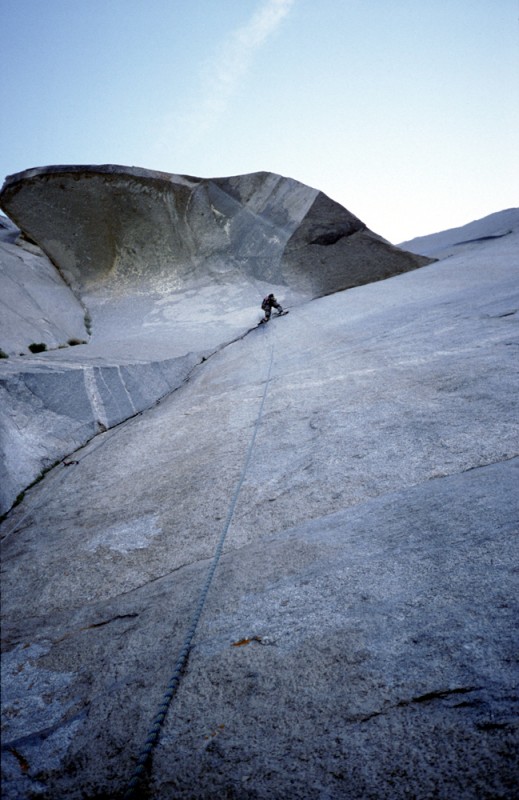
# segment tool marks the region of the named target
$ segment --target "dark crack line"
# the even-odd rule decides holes
[[[448,697],[455,694],[467,694],[481,689],[483,687],[477,686],[470,687],[459,687],[451,689],[438,690],[419,695],[408,700],[403,700],[398,703],[398,706],[406,706],[415,703],[424,703]]]
[[[380,710],[374,711],[366,715],[360,715],[352,718],[352,722],[366,722],[374,718],[388,713],[397,709],[404,708],[429,703],[436,701],[443,700],[453,695],[462,695],[481,690],[481,686],[473,686],[469,687],[456,687],[451,689],[435,690],[424,694],[401,700]]]
[[[139,616],[138,612],[115,615],[114,617],[95,623],[93,623],[83,626],[76,630],[65,633],[64,635],[57,639],[52,640],[53,645],[57,644],[82,632],[102,627],[111,623],[117,620],[126,619],[133,619]]]

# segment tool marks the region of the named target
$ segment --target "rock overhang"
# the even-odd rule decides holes
[[[87,166],[76,165],[35,168],[7,177],[0,195],[0,206],[32,240],[38,243],[76,291],[82,292],[100,284],[111,290],[177,291],[202,284],[245,281],[273,283],[313,297],[376,280],[430,263],[430,259],[402,252],[368,229],[361,220],[321,192],[292,179],[267,172],[220,178],[198,178],[118,165]]]
[[[13,315],[2,292],[3,318],[0,328],[0,342],[13,358],[9,369],[4,369],[0,389],[6,393],[5,438],[14,454],[20,446],[16,429],[8,426],[7,417],[36,414],[43,424],[32,426],[32,448],[20,455],[25,471],[0,496],[0,509],[5,512],[18,494],[48,466],[101,430],[150,405],[184,378],[185,358],[191,365],[248,332],[261,319],[260,299],[273,290],[284,305],[294,306],[312,299],[414,269],[432,260],[399,250],[368,229],[361,220],[318,190],[290,178],[267,172],[216,178],[201,178],[117,165],[58,165],[34,168],[7,177],[0,193],[0,206],[24,234],[16,243],[12,233],[4,232],[0,280],[9,287],[20,312]],[[54,408],[55,397],[70,383],[72,375],[78,378],[76,401],[85,412],[72,433],[62,436],[63,415]],[[41,366],[27,355],[30,341],[44,343],[50,351],[38,356],[49,367],[43,382]],[[147,391],[143,402],[136,381],[125,376],[129,366],[157,392]],[[110,412],[111,399],[103,396],[106,382],[121,411]],[[35,254],[26,253],[20,246],[22,240],[35,242]],[[41,384],[37,404],[30,388],[35,381]],[[15,357],[24,353],[27,357],[14,365]],[[35,268],[41,276],[39,282],[32,277]],[[70,349],[70,342],[86,344]]]

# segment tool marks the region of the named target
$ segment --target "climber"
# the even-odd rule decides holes
[[[278,303],[273,293],[271,293],[263,299],[261,307],[265,314],[264,322],[268,322],[271,316],[272,308],[276,308],[279,316],[284,312],[282,306]]]

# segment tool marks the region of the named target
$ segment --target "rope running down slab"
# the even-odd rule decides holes
[[[258,414],[240,478],[231,501],[226,519],[205,582],[201,591],[196,609],[173,670],[171,677],[151,726],[144,745],[140,753],[131,779],[128,784],[123,800],[133,800],[159,738],[160,732],[170,705],[178,688],[183,670],[186,664],[198,623],[200,619],[211,583],[223,550],[224,543],[232,520],[238,499],[248,468],[251,458],[257,433],[262,419],[264,406],[271,375],[274,349],[272,346],[266,380]]]

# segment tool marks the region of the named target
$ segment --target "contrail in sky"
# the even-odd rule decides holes
[[[197,106],[181,120],[177,120],[177,128],[184,131],[184,135],[189,138],[191,144],[201,138],[225,111],[231,98],[249,67],[256,53],[280,25],[289,13],[296,0],[265,0],[246,24],[232,32],[216,51],[215,58],[206,64],[201,76],[203,83],[202,96],[197,99]]]
[[[207,109],[216,112],[223,110],[239,81],[246,71],[256,52],[275,31],[289,12],[295,0],[267,0],[254,14],[248,23],[234,32],[221,49],[218,61],[213,67],[214,72],[210,80],[210,97]]]

